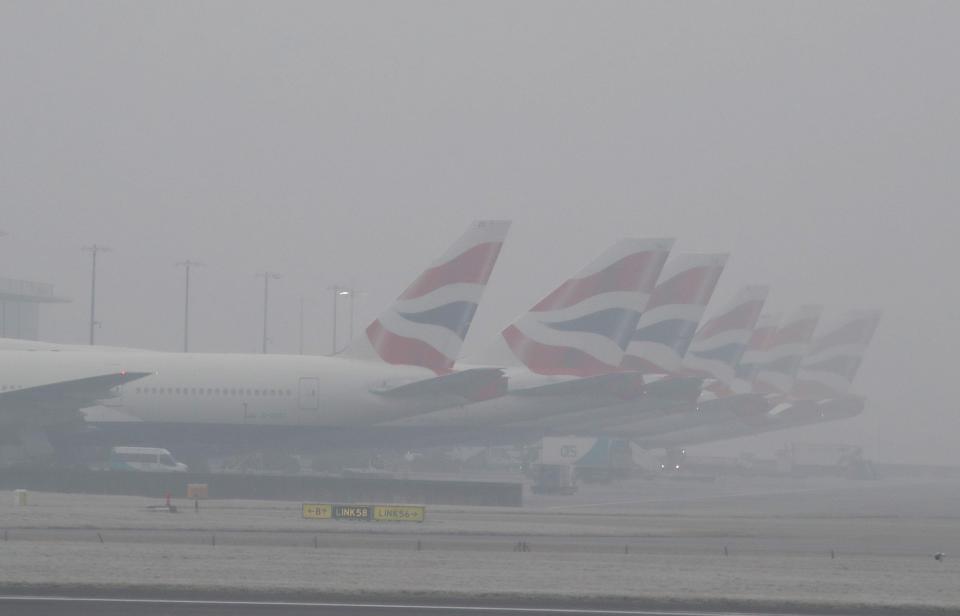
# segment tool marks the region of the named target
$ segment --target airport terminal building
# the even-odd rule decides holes
[[[40,332],[40,304],[59,303],[69,302],[71,300],[55,295],[53,284],[16,279],[0,278],[0,337],[38,340]]]

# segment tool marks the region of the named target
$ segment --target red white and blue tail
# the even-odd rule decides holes
[[[502,341],[508,347],[510,355],[536,374],[589,377],[618,371],[624,350],[637,323],[640,312],[647,303],[674,241],[669,239],[625,239],[617,243],[535,305],[531,310],[501,332]]]
[[[436,261],[417,278],[400,296],[395,303],[366,329],[365,334],[346,354],[380,360],[392,364],[420,366],[441,374],[450,372],[466,336],[484,290],[500,252],[510,225],[509,221],[477,221]]]
[[[747,347],[735,371],[735,381],[740,384],[736,389],[740,393],[746,393],[752,389],[752,384],[759,372],[761,367],[766,360],[770,344],[779,327],[782,315],[778,313],[766,313],[760,315],[747,344]]]
[[[678,370],[726,263],[727,254],[689,254],[675,257],[666,266],[641,317],[621,363],[621,369],[641,372],[645,374],[673,374]]]
[[[802,364],[793,391],[794,396],[801,399],[819,400],[844,396],[849,392],[866,350],[879,323],[881,313],[877,310],[863,310],[847,312],[816,336]]]
[[[767,345],[766,355],[753,381],[754,392],[762,394],[788,395],[791,391],[803,358],[807,352],[822,311],[822,306],[803,306],[787,317],[770,339]]]
[[[742,288],[735,296],[732,301],[717,314],[703,324],[697,332],[683,360],[683,371],[684,375],[715,379],[729,386],[735,378],[735,371],[746,350],[769,292],[769,287],[762,285],[751,285]]]

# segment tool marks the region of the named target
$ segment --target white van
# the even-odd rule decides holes
[[[169,451],[162,448],[140,447],[112,447],[108,466],[113,470],[139,471],[146,472],[185,472],[189,470],[186,465],[175,460]]]

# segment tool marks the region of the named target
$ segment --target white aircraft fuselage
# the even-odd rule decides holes
[[[0,351],[0,388],[23,388],[102,374],[124,372],[147,372],[151,374],[115,389],[113,397],[102,403],[109,409],[143,422],[201,424],[354,427],[389,421],[462,403],[457,396],[390,396],[376,391],[436,376],[428,369],[335,357],[283,355],[169,353],[118,349],[102,350],[95,347],[59,347],[60,350]]]

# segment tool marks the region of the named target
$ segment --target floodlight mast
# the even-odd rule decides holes
[[[263,328],[262,351],[263,355],[267,353],[268,337],[268,319],[269,285],[269,280],[272,279],[276,280],[281,278],[280,274],[273,272],[265,271],[257,274],[256,276],[264,278],[263,323]]]
[[[110,247],[97,244],[82,247],[82,251],[90,253],[92,258],[91,265],[91,298],[90,311],[89,334],[89,343],[91,346],[95,344],[95,327],[100,324],[96,320],[95,314],[96,304],[96,286],[97,264],[97,255],[102,252],[104,253],[113,251]]]
[[[184,317],[183,346],[183,352],[188,352],[189,344],[189,315],[190,293],[190,276],[191,268],[201,267],[205,264],[188,259],[177,263],[174,266],[184,268],[185,272],[185,294]]]

